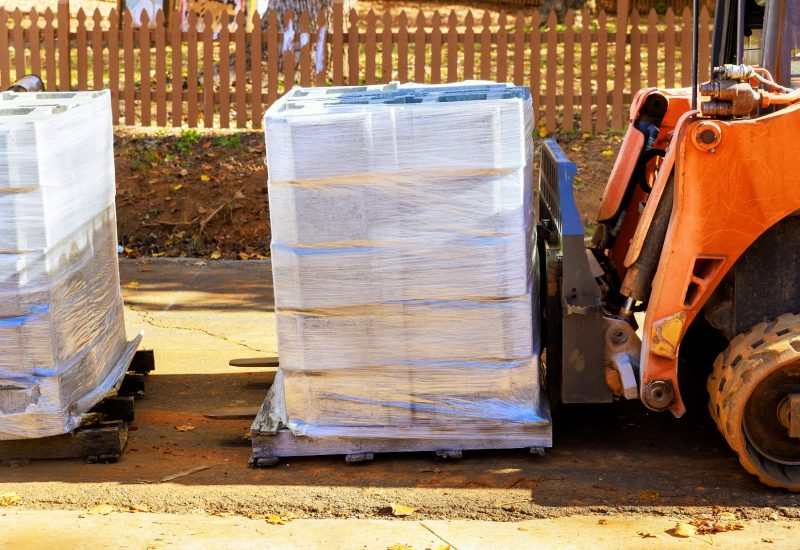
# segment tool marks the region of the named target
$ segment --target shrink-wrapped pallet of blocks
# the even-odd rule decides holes
[[[349,453],[361,450],[421,450],[550,446],[549,408],[541,392],[536,246],[534,237],[532,106],[528,89],[504,84],[467,83],[458,85],[394,85],[292,90],[268,110],[265,119],[272,238],[271,245],[280,366],[276,381],[253,426],[254,457]],[[389,448],[374,444],[375,440],[399,442]]]
[[[81,417],[108,393],[123,377],[135,348],[126,344],[116,249],[115,181],[110,93],[106,91],[88,92],[0,94],[0,440],[44,437],[69,432],[79,424]]]

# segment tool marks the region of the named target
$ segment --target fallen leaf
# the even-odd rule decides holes
[[[206,182],[210,181],[210,177],[208,175],[203,174],[200,178],[202,182]]]
[[[188,174],[188,170],[186,169],[181,169],[179,173],[180,176],[183,177],[187,176]]]
[[[240,252],[238,255],[241,260],[247,260],[249,259],[249,255],[248,254],[244,252]]]
[[[764,538],[763,539],[762,537],[761,542],[772,544],[774,543],[774,541],[770,539]]]
[[[20,500],[20,496],[15,493],[11,492],[12,493],[0,493],[0,506],[13,506],[18,504]]]
[[[578,152],[582,150],[582,147],[580,146],[571,146],[570,149],[574,152]]]
[[[234,196],[234,200],[235,199],[241,200],[246,198],[244,194],[240,191],[237,191]]]
[[[449,544],[445,544],[437,547],[437,550],[451,550],[451,545]]]
[[[387,550],[414,550],[412,546],[402,543],[397,543],[389,547],[387,547]]]
[[[131,288],[136,288],[140,286],[140,283],[137,281],[131,281],[126,284],[126,287]]]
[[[208,210],[202,206],[200,206],[197,208],[197,212],[200,214],[204,214],[208,212]]]
[[[146,259],[141,259],[139,263],[143,265],[148,265],[153,263],[152,260]]]
[[[193,266],[206,266],[207,264],[206,262],[202,261],[197,261],[192,263]]]
[[[177,431],[181,432],[185,432],[192,431],[196,429],[196,427],[191,425],[180,425],[175,427]]]
[[[141,512],[145,513],[150,512],[150,507],[145,504],[135,504],[130,506],[129,507],[129,511],[132,512]]]
[[[213,260],[216,260],[221,258],[221,254],[219,251],[215,251],[211,253],[209,257]]]
[[[207,142],[209,141],[202,143],[202,148],[207,149],[211,147],[211,142]]]
[[[674,535],[681,538],[687,538],[693,536],[697,533],[697,529],[692,525],[688,523],[677,523],[673,531]]]
[[[105,504],[100,504],[87,509],[87,514],[94,515],[108,515],[119,510],[116,506]]]
[[[538,134],[541,138],[545,138],[548,134],[544,126],[543,126],[538,129]]]
[[[390,503],[391,511],[394,516],[403,517],[408,516],[412,514],[416,511],[416,508],[408,506],[398,504],[394,503]]]
[[[583,133],[581,137],[585,140],[590,138],[591,137],[591,133],[585,132],[587,133]]]
[[[657,538],[658,536],[659,535],[647,532],[639,532],[638,535],[642,538]]]
[[[598,522],[598,524],[602,525],[606,525],[608,522],[608,520],[606,519],[599,519]]]
[[[173,191],[171,192],[176,192],[180,190],[182,188],[182,184],[178,184],[173,186],[172,186],[171,190]]]
[[[275,515],[271,515],[267,516],[266,521],[271,524],[276,525],[284,525],[288,523],[297,516],[290,513]]]
[[[606,157],[610,157],[614,155],[613,151],[609,149],[607,150],[605,150],[600,153],[602,157],[603,156]]]

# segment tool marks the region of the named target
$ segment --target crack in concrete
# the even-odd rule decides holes
[[[216,334],[202,328],[190,327],[158,323],[153,318],[153,313],[139,309],[131,304],[125,304],[125,307],[138,315],[147,324],[157,328],[181,330],[202,333],[214,338],[222,340],[258,353],[268,353],[268,351],[257,348],[244,343],[233,340],[223,335]]]

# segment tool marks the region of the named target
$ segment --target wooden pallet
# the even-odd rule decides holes
[[[378,438],[332,437],[316,438],[297,436],[274,420],[280,407],[272,387],[268,393],[251,427],[252,455],[248,463],[252,467],[268,467],[274,465],[282,458],[306,456],[344,455],[346,462],[351,463],[372,460],[375,453],[434,452],[439,458],[461,458],[463,450],[528,449],[535,454],[544,454],[544,448],[552,446],[552,428],[550,422],[531,428],[531,433],[523,437],[471,438],[450,439],[396,438]]]
[[[136,350],[141,340],[141,334],[128,344],[120,360],[127,363],[126,372],[113,389],[83,417],[79,426],[69,433],[41,438],[0,441],[0,463],[15,464],[25,463],[31,460],[71,458],[85,458],[88,463],[115,463],[124,450],[128,437],[128,423],[134,420],[134,400],[144,394],[144,376],[154,369],[154,359],[152,350]]]

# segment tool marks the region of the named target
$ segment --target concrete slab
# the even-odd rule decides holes
[[[800,525],[798,521],[748,522],[742,530],[683,538],[671,535],[677,520],[666,517],[648,516],[626,519],[595,516],[578,516],[524,521],[515,523],[460,520],[444,521],[330,519],[326,520],[293,520],[283,525],[273,525],[262,519],[251,519],[239,516],[221,517],[202,514],[176,515],[144,513],[112,513],[108,515],[93,515],[78,511],[8,511],[0,516],[0,546],[18,550],[37,549],[53,545],[63,548],[102,549],[176,547],[198,549],[228,548],[325,549],[482,550],[488,548],[508,548],[575,549],[591,547],[598,550],[613,549],[658,549],[710,547],[728,548],[732,547],[781,549],[798,548]]]

